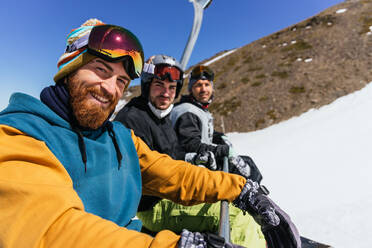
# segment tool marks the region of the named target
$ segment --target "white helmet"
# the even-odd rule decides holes
[[[154,55],[148,59],[144,66],[143,70],[141,74],[141,95],[147,98],[149,93],[149,88],[151,81],[152,83],[153,78],[157,78],[161,80],[167,79],[173,82],[177,82],[177,85],[175,98],[177,98],[180,92],[183,85],[183,73],[184,73],[180,64],[176,59],[170,56],[164,55]]]

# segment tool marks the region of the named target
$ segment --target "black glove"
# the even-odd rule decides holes
[[[208,151],[203,151],[205,152],[195,153],[187,153],[185,157],[185,160],[195,165],[197,165],[201,167],[205,167],[211,170],[216,170],[217,168],[217,166],[214,154],[212,152]]]
[[[297,229],[290,219],[291,218],[265,194],[266,191],[257,183],[247,178],[247,182],[238,198],[233,201],[233,204],[244,211],[247,211],[256,221],[261,227],[269,248],[301,248],[301,243],[299,234]]]
[[[263,231],[266,240],[269,248],[300,248],[302,246],[299,233],[296,227],[287,214],[278,206],[270,199],[268,199],[273,205],[275,209],[276,213],[280,219],[280,223],[278,226],[269,228]]]
[[[191,232],[185,229],[182,230],[180,239],[178,243],[178,248],[244,248],[244,247],[226,242],[224,238],[219,236],[215,234],[207,233]]]

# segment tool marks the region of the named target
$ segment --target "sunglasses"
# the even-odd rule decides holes
[[[206,66],[198,66],[194,68],[191,73],[191,79],[205,79],[209,81],[213,81],[214,79],[214,72]]]
[[[178,82],[182,80],[183,73],[177,68],[173,66],[170,66],[165,64],[163,65],[156,65],[154,69],[154,73],[155,77],[163,81],[164,80],[168,78],[171,82]]]
[[[133,79],[139,77],[143,69],[144,55],[141,43],[139,41],[135,35],[128,30],[119,26],[111,25],[100,25],[92,28],[90,34],[86,35],[66,47],[66,52],[72,52],[86,46],[88,47],[88,52],[110,62],[120,61],[127,56],[131,57],[134,67],[134,73],[128,72]]]

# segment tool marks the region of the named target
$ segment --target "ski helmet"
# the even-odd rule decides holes
[[[161,80],[167,79],[172,82],[177,82],[177,86],[176,91],[175,98],[177,98],[180,92],[183,85],[183,71],[180,63],[174,58],[170,56],[164,55],[154,55],[148,59],[144,65],[143,70],[141,74],[141,95],[148,99],[149,92],[149,88],[153,78],[157,78]]]

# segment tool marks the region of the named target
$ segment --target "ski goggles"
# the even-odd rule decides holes
[[[193,79],[205,79],[209,81],[213,81],[214,79],[214,72],[206,66],[201,66],[203,65],[195,67],[193,70],[192,70],[190,78]]]
[[[163,65],[156,65],[154,69],[154,73],[155,77],[161,80],[164,80],[168,78],[170,81],[174,82],[178,82],[182,80],[182,73],[177,67],[171,66],[165,64]]]
[[[144,55],[141,43],[133,33],[126,29],[119,26],[111,25],[99,25],[92,28],[91,32],[66,47],[66,52],[72,52],[84,47],[87,46],[88,52],[110,62],[121,61],[125,56],[130,56],[132,59],[134,67],[134,73],[128,72],[132,78],[139,77],[143,69]]]

